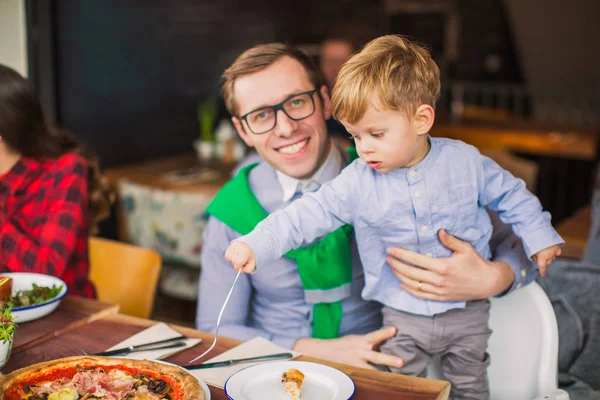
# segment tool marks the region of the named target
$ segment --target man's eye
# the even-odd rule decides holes
[[[267,117],[267,113],[265,112],[261,112],[257,114],[254,117],[255,120],[258,120],[263,119]]]
[[[291,105],[295,107],[300,106],[304,104],[304,100],[302,99],[294,99],[293,101],[292,99]]]
[[[383,133],[371,133],[371,136],[374,138],[381,138],[383,137]]]

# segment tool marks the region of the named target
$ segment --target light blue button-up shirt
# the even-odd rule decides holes
[[[430,138],[431,150],[421,162],[410,168],[402,168],[383,174],[371,169],[359,158],[343,170],[340,175],[322,186],[317,192],[307,194],[287,207],[272,214],[257,226],[253,232],[238,239],[249,244],[255,253],[258,269],[281,256],[291,249],[308,244],[347,223],[353,225],[365,274],[365,287],[362,293],[364,299],[377,301],[394,309],[429,316],[465,306],[465,302],[441,302],[419,299],[399,288],[400,282],[386,262],[386,247],[401,247],[436,257],[448,257],[452,252],[443,246],[437,236],[438,230],[443,228],[453,235],[472,244],[483,257],[490,259],[489,241],[492,233],[492,225],[484,206],[497,211],[502,221],[511,225],[516,234],[521,237],[528,257],[543,249],[564,242],[550,224],[550,215],[542,210],[539,200],[526,189],[523,181],[514,177],[490,159],[481,155],[475,147],[450,139]]]

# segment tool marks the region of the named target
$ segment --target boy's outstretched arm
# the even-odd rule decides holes
[[[304,245],[309,244],[344,225],[352,222],[352,211],[354,207],[354,196],[360,191],[356,190],[357,181],[352,163],[334,179],[321,186],[316,192],[306,194],[293,202],[286,207],[275,212],[257,225],[253,231],[235,241],[244,242],[253,252],[252,269],[279,258],[291,250]],[[236,256],[237,268],[244,268],[239,264],[249,260],[244,251],[240,260]],[[235,256],[230,253],[231,258]]]

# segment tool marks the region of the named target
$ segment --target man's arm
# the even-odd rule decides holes
[[[202,331],[214,333],[219,312],[235,278],[236,273],[229,263],[225,260],[224,253],[230,242],[240,236],[238,234],[214,217],[210,217],[203,233],[203,243],[201,255],[201,272],[200,277],[196,321],[196,328]],[[248,321],[252,320],[251,305],[257,295],[251,283],[251,277],[243,273],[239,278],[222,318],[219,334],[241,340],[248,340],[258,336],[265,338],[285,348],[290,348],[301,338],[292,332],[288,335],[275,334],[249,325]],[[303,321],[298,324],[306,323]]]
[[[538,268],[536,263],[528,258],[525,252],[522,241],[517,237],[509,226],[501,221],[496,213],[488,210],[489,215],[493,226],[493,233],[490,242],[490,248],[492,252],[492,260],[498,263],[502,263],[510,268],[513,278],[510,285],[507,290],[494,295],[503,295],[528,284],[534,280],[539,276]]]
[[[235,232],[214,217],[210,217],[203,233],[203,243],[201,255],[201,272],[200,277],[196,321],[196,326],[199,330],[214,333],[219,312],[235,278],[236,274],[224,257],[225,250],[231,241],[238,236]],[[276,337],[268,332],[247,325],[248,316],[253,294],[249,275],[243,274],[239,278],[223,316],[220,328],[220,334],[240,340],[248,340],[256,336],[263,337],[287,348],[291,347],[298,337]]]

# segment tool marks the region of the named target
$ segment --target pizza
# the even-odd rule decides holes
[[[201,386],[195,377],[176,366],[145,360],[88,356],[77,356],[37,364],[17,370],[0,378],[0,399],[7,400],[93,400],[97,399],[108,400],[204,400]]]
[[[282,380],[282,384],[285,391],[292,400],[299,400],[301,396],[302,387],[304,378],[304,374],[298,370],[294,369],[289,369],[288,371],[283,373]]]

